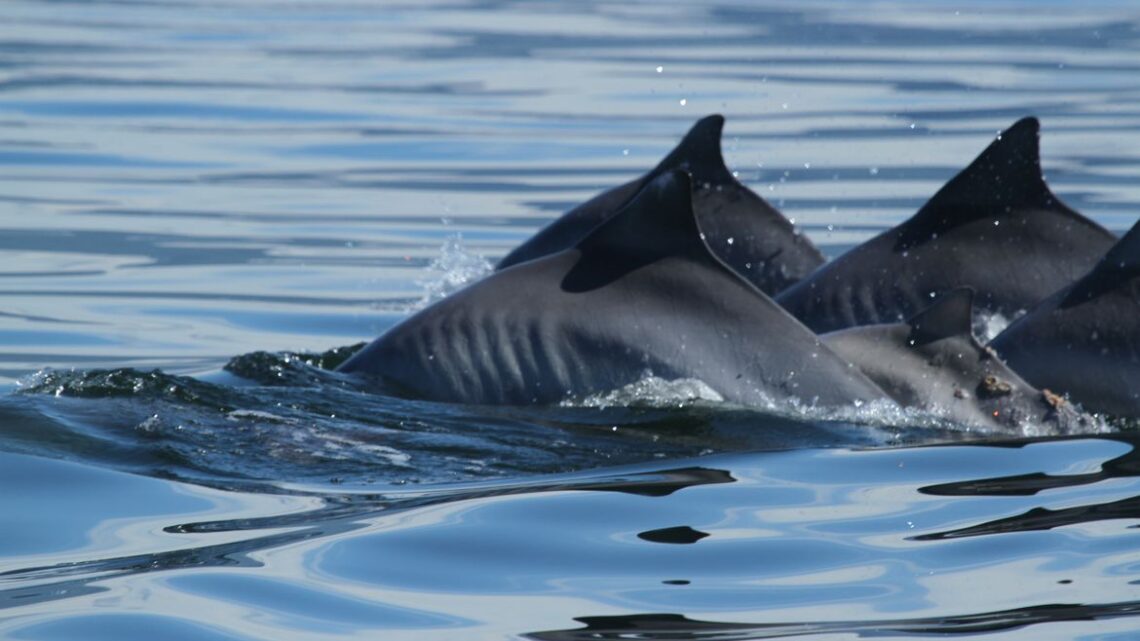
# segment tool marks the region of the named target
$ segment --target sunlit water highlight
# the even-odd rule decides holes
[[[740,179],[781,209],[831,257],[905,218],[1000,130],[1025,114],[1041,117],[1046,178],[1064,201],[1118,233],[1140,212],[1140,84],[1136,84],[1140,15],[1130,3],[978,2],[848,5],[826,2],[288,3],[14,2],[0,4],[0,416],[0,636],[15,639],[327,639],[361,637],[432,639],[717,639],[953,636],[1011,639],[1131,639],[1140,626],[1135,437],[1117,430],[1061,438],[1032,426],[1000,436],[883,406],[821,415],[807,405],[759,412],[726,406],[697,381],[655,381],[551,408],[474,408],[379,396],[329,370],[357,346],[422,306],[486,274],[491,263],[564,209],[653,166],[698,116],[726,114],[725,155]]]

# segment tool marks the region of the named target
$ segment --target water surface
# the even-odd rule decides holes
[[[1003,129],[1025,114],[1041,118],[1043,163],[1050,185],[1067,203],[1119,233],[1140,213],[1140,13],[1131,3],[991,2],[846,4],[823,2],[355,2],[11,2],[0,5],[0,499],[0,635],[10,638],[330,639],[364,635],[416,639],[712,639],[955,636],[1012,639],[1127,639],[1140,630],[1135,439],[1129,432],[1056,438],[1041,429],[1000,436],[939,425],[805,421],[672,398],[663,406],[472,409],[376,396],[319,367],[341,356],[327,351],[373,338],[423,301],[482,269],[566,208],[648,169],[703,114],[726,114],[725,156],[743,181],[786,213],[831,257],[905,218]]]

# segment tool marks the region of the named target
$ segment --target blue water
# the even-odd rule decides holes
[[[1140,216],[1140,11],[1128,2],[939,2],[852,4],[821,2],[362,2],[46,2],[11,0],[0,5],[0,548],[0,637],[16,639],[704,639],[913,637],[1120,640],[1140,637],[1140,438],[1127,431],[1061,436],[1041,430],[994,434],[888,416],[861,422],[774,416],[673,396],[561,408],[473,408],[376,396],[328,370],[349,346],[372,338],[422,304],[467,280],[568,207],[650,168],[701,115],[726,114],[725,157],[743,181],[786,213],[831,257],[905,218],[1015,118],[1039,116],[1046,178],[1064,201],[1118,233]]]

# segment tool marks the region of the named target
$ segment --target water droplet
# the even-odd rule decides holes
[[[687,99],[686,99],[683,98],[679,100],[679,104],[684,107],[687,103]]]
[[[803,165],[805,169],[810,169],[811,165],[811,163],[809,162],[805,162]]]
[[[624,156],[628,156],[629,154],[629,149],[623,149],[622,151],[622,155]]]
[[[730,237],[726,239],[726,241],[728,245],[732,245],[734,242],[734,237]]]
[[[999,226],[1000,222],[999,220],[994,220],[994,226]]]
[[[659,65],[659,66],[656,67],[656,71],[657,73],[661,73],[664,71],[664,67]]]

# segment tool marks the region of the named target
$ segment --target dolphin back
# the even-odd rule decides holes
[[[886,397],[876,385],[836,355],[773,301],[726,266],[705,245],[692,205],[690,179],[684,172],[673,171],[650,183],[623,211],[595,229],[571,249],[506,268],[416,314],[386,333],[341,366],[342,371],[372,374],[418,396],[435,400],[470,403],[521,404],[546,403],[608,391],[639,381],[648,374],[668,379],[699,378],[732,403],[760,406],[794,398],[803,403],[837,407]]]
[[[496,268],[502,269],[573,247],[601,224],[611,218],[647,186],[668,172],[682,170],[691,175],[693,208],[712,251],[732,269],[766,293],[774,294],[805,277],[823,263],[823,256],[807,237],[799,233],[786,217],[736,179],[725,164],[720,143],[724,120],[719,114],[700,119],[677,146],[653,169],[642,177],[605,191],[562,215],[504,257]]]
[[[1011,367],[1037,386],[1068,395],[1089,410],[1123,417],[1140,418],[1140,225],[1139,221],[1104,257],[1089,273],[1071,286],[1058,291],[1008,327],[992,341],[991,345]]]
[[[1021,312],[1085,274],[1115,241],[1113,234],[1063,204],[1049,189],[1041,175],[1037,120],[1025,118],[1005,131],[965,169],[948,182],[911,218],[856,247],[779,294],[777,301],[815,331],[826,332],[858,325],[899,322],[920,311],[934,297],[962,286],[976,290],[975,305],[983,312],[1011,316]]]

